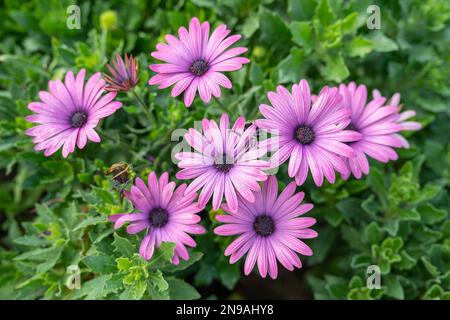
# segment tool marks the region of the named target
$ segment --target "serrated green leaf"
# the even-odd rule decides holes
[[[115,272],[117,270],[116,267],[116,263],[113,257],[101,254],[99,255],[86,256],[85,258],[81,259],[83,263],[94,272],[103,273]]]
[[[448,215],[448,214],[447,210],[443,209],[439,209],[428,203],[426,203],[422,205],[417,209],[421,216],[423,221],[427,224],[431,225],[440,222],[445,219]]]
[[[104,217],[88,217],[80,222],[73,230],[73,231],[77,231],[86,228],[86,227],[95,225],[108,222],[106,218]]]
[[[127,239],[120,236],[116,233],[114,233],[114,240],[112,243],[115,248],[114,250],[125,257],[127,257],[131,258],[136,251],[136,250],[132,243]]]
[[[340,53],[335,55],[327,55],[325,59],[325,66],[320,69],[322,75],[325,79],[337,82],[341,82],[348,77],[350,73],[347,67],[343,57]]]
[[[313,31],[312,26],[310,23],[306,22],[295,22],[291,23],[290,28],[292,35],[292,39],[295,43],[304,48],[306,53],[307,53],[312,49],[313,45]]]
[[[168,278],[165,280],[167,280],[169,287],[170,298],[173,300],[192,300],[200,298],[200,295],[194,287],[182,280],[174,278]]]
[[[372,41],[361,36],[358,36],[354,38],[346,45],[346,51],[349,57],[358,57],[362,58],[363,57],[372,51],[374,46],[373,45]]]

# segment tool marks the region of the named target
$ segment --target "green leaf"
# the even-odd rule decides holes
[[[148,263],[148,267],[154,269],[162,268],[170,264],[174,253],[175,244],[170,242],[163,242],[159,248],[156,248],[154,253],[152,257],[149,261]]]
[[[20,145],[25,144],[29,142],[29,138],[17,137],[13,137],[9,138],[4,138],[0,140],[0,152],[6,151],[15,147],[20,147]]]
[[[379,225],[375,222],[371,222],[371,223],[367,225],[364,229],[364,238],[367,242],[371,244],[375,244],[380,242],[383,236],[382,230],[380,229]]]
[[[325,66],[320,68],[320,72],[325,79],[337,82],[340,82],[346,79],[350,74],[350,73],[341,54],[337,54],[335,55],[327,55],[325,59]]]
[[[87,300],[91,300],[98,299],[105,297],[106,295],[110,293],[110,290],[104,290],[108,287],[106,285],[108,280],[111,278],[111,275],[102,275],[96,277],[93,279],[81,284],[81,289],[76,291],[75,292],[72,298],[75,299],[83,297]]]
[[[406,210],[402,209],[398,209],[398,214],[401,220],[408,221],[420,221],[421,217],[419,213],[414,209]]]
[[[250,71],[249,78],[253,85],[261,85],[264,80],[265,79],[264,74],[260,66],[255,62],[253,62],[250,67]]]
[[[292,35],[292,39],[295,43],[304,48],[306,53],[309,53],[312,49],[314,44],[313,41],[313,32],[311,23],[307,22],[295,22],[291,23],[290,28]]]
[[[113,196],[110,192],[94,186],[92,186],[92,193],[99,199],[104,203],[115,203],[115,200]]]
[[[368,36],[373,45],[374,51],[381,52],[389,52],[398,50],[398,45],[391,39],[386,36],[380,31],[371,31]]]
[[[423,298],[427,300],[440,300],[440,299],[444,292],[442,288],[437,284],[434,284],[433,286],[428,289]]]
[[[432,204],[428,203],[426,203],[422,205],[417,209],[421,216],[423,221],[427,224],[431,225],[440,222],[445,219],[448,215],[448,212],[444,209],[439,209],[435,208]]]
[[[108,220],[104,217],[88,217],[78,224],[73,230],[73,231],[77,231],[86,228],[86,227],[108,222]]]
[[[159,291],[164,291],[168,289],[169,288],[169,284],[168,283],[164,278],[162,272],[159,270],[155,270],[157,271],[149,272],[148,277],[148,279],[149,283]]]
[[[386,294],[388,296],[396,299],[403,300],[404,298],[404,293],[403,288],[399,280],[398,276],[390,275],[388,275],[384,277],[385,285],[387,287]]]
[[[147,283],[144,281],[136,281],[133,285],[127,286],[126,287],[124,291],[120,294],[119,299],[122,300],[138,300],[142,298],[147,289]]]
[[[441,274],[440,273],[437,267],[432,264],[428,259],[427,257],[423,256],[422,255],[421,260],[422,262],[429,274],[433,277],[437,277]]]
[[[374,46],[373,45],[372,41],[361,36],[358,36],[354,38],[346,45],[346,51],[349,57],[358,57],[362,58],[363,57],[372,51]]]
[[[167,278],[167,281],[169,285],[170,298],[173,300],[191,300],[200,298],[200,295],[194,287],[182,280],[174,278]]]
[[[358,27],[358,12],[354,12],[349,14],[341,20],[339,22],[342,34],[345,35],[353,33],[357,31]]]
[[[347,296],[348,290],[348,285],[344,279],[343,278],[330,275],[325,275],[326,284],[325,287],[333,299],[343,299]]]
[[[52,261],[61,254],[63,246],[67,243],[64,241],[62,242],[58,242],[51,246],[52,247],[34,249],[23,253],[15,257],[14,260],[19,261],[25,260],[38,261]]]
[[[45,205],[37,203],[35,207],[36,207],[36,211],[38,215],[42,220],[43,222],[48,223],[49,223],[58,219],[57,218],[51,209],[49,209],[47,205]]]
[[[371,264],[372,258],[370,255],[363,253],[359,254],[358,254],[352,257],[351,263],[351,267],[357,269],[357,268],[361,268],[369,266]]]
[[[30,235],[26,235],[21,237],[20,237],[13,240],[14,243],[21,245],[34,247],[39,246],[46,244],[48,244],[48,240],[43,237],[43,236],[34,235],[28,236]]]
[[[116,233],[114,233],[114,240],[112,243],[115,248],[114,251],[118,252],[120,254],[125,257],[131,258],[136,251],[136,250],[132,243],[127,239],[120,236]]]
[[[388,237],[390,238],[386,238],[382,243],[382,248],[387,248],[391,250],[396,253],[397,252],[403,247],[404,242],[402,238],[400,237]]]
[[[272,49],[278,48],[284,50],[290,42],[291,35],[289,30],[281,16],[276,14],[273,12],[263,8],[260,12],[259,17],[260,32],[261,36],[261,41],[270,45]]]
[[[133,261],[127,258],[121,257],[116,259],[117,267],[118,270],[121,271],[128,271],[133,265]]]
[[[252,14],[246,19],[244,24],[242,27],[242,34],[245,38],[249,38],[258,30],[259,26],[259,18],[257,14]]]
[[[320,1],[316,7],[315,16],[315,18],[319,20],[322,24],[323,25],[329,25],[333,23],[336,19],[336,17],[330,5],[328,0],[320,0]]]
[[[417,259],[416,259],[408,254],[406,251],[402,250],[400,254],[402,259],[396,266],[397,269],[402,270],[409,270],[413,268],[417,263]]]
[[[288,0],[288,12],[292,17],[295,20],[309,20],[313,17],[315,10],[316,5],[316,1],[314,0],[304,0],[300,1],[296,0]]]
[[[185,270],[197,262],[200,261],[203,256],[203,253],[199,252],[195,252],[190,255],[189,260],[185,261],[186,260],[181,260],[179,264],[175,265],[171,264],[164,268],[164,272],[173,272]]]
[[[310,257],[308,261],[308,265],[316,265],[322,263],[330,252],[333,244],[338,236],[337,230],[330,226],[323,227],[317,232],[321,235],[311,242],[311,247],[314,253],[314,255]]]
[[[239,280],[241,275],[241,272],[238,264],[230,265],[228,261],[224,260],[221,260],[218,264],[218,268],[219,278],[220,282],[229,290],[232,291]]]
[[[91,256],[87,256],[81,261],[89,268],[94,272],[103,273],[114,272],[117,270],[116,267],[117,266],[116,262],[113,257],[105,255],[93,255]]]
[[[279,63],[278,68],[278,77],[280,83],[293,82],[299,82],[302,72],[302,64],[305,58],[305,54],[303,50],[296,47],[292,47],[289,55]]]

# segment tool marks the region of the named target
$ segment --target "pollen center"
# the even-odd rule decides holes
[[[272,234],[275,230],[275,224],[271,216],[265,215],[261,215],[257,217],[256,218],[253,225],[254,230],[257,234],[263,237],[266,237]]]
[[[204,74],[208,71],[209,67],[206,61],[202,60],[197,60],[193,62],[189,69],[194,75],[199,76],[203,75]]]
[[[315,134],[312,128],[306,125],[300,125],[295,131],[295,137],[301,144],[306,145],[307,145],[313,142],[315,137]]]
[[[218,171],[225,173],[229,172],[233,166],[233,161],[230,159],[225,155],[221,156],[219,156],[216,160],[214,166]]]
[[[150,224],[154,227],[158,228],[162,227],[166,225],[169,219],[169,217],[168,213],[166,209],[161,208],[157,207],[159,208],[154,208],[149,214],[149,218]]]
[[[82,111],[78,111],[73,114],[71,118],[71,126],[74,128],[79,128],[85,125],[88,117],[86,112]]]

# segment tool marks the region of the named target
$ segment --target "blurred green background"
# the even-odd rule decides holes
[[[443,0],[367,1],[307,0],[256,0],[78,1],[81,15],[80,29],[67,29],[68,8],[73,1],[26,1],[4,0],[0,7],[0,299],[146,299],[211,298],[240,299],[253,298],[306,299],[450,299],[449,139],[450,91],[450,2]],[[400,91],[405,109],[414,109],[425,129],[407,136],[412,148],[399,151],[400,159],[383,166],[372,161],[370,176],[316,188],[309,180],[300,188],[315,205],[311,215],[317,218],[319,237],[307,242],[313,247],[314,256],[302,258],[303,268],[294,272],[282,271],[277,280],[262,279],[255,273],[248,277],[243,276],[240,264],[230,265],[222,253],[230,239],[217,238],[211,233],[199,237],[190,262],[174,267],[168,262],[174,246],[164,245],[148,263],[136,256],[139,235],[133,238],[120,230],[115,233],[106,218],[109,214],[130,210],[130,204],[121,200],[113,182],[105,172],[112,164],[123,161],[132,166],[134,174],[145,178],[149,171],[168,172],[173,180],[177,169],[170,156],[171,148],[177,143],[170,141],[171,132],[178,128],[188,128],[204,117],[217,119],[223,111],[214,101],[207,105],[197,98],[188,110],[179,99],[170,98],[170,89],[160,91],[146,84],[152,73],[147,66],[156,61],[149,55],[166,34],[174,34],[194,16],[216,27],[222,23],[243,36],[238,44],[250,48],[246,55],[252,62],[237,72],[229,73],[234,85],[232,90],[224,90],[221,99],[233,120],[242,114],[250,121],[259,117],[258,104],[267,102],[266,93],[280,84],[289,86],[305,77],[316,92],[323,86],[352,81],[366,84],[370,90],[378,88],[386,97]],[[126,52],[138,57],[141,81],[137,91],[156,112],[159,125],[150,125],[141,109],[125,94],[117,95],[125,107],[101,123],[102,144],[90,143],[64,160],[59,153],[48,158],[33,150],[33,143],[23,132],[32,125],[24,120],[29,102],[37,100],[39,90],[46,90],[48,80],[62,78],[66,71],[86,68],[89,75],[102,70],[113,55]],[[381,290],[366,287],[366,268],[377,264],[381,270]],[[375,3],[381,10],[381,30],[369,30],[366,24],[369,15],[367,8]],[[80,268],[81,289],[71,290],[66,287],[70,265]],[[215,213],[208,206],[202,214],[204,226],[212,230]],[[277,176],[283,186],[290,182],[285,165]]]

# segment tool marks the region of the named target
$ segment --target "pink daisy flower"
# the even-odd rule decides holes
[[[259,109],[265,119],[256,120],[256,125],[263,130],[271,132],[273,136],[260,144],[272,151],[276,150],[271,159],[273,167],[280,165],[289,159],[288,173],[290,177],[295,177],[295,181],[299,185],[303,184],[310,170],[314,181],[317,186],[321,186],[325,177],[331,183],[335,182],[335,170],[343,174],[348,173],[348,169],[342,157],[354,157],[356,152],[344,142],[356,141],[360,138],[360,134],[354,131],[344,129],[349,122],[350,110],[341,107],[341,98],[336,88],[323,87],[316,101],[312,103],[310,89],[306,80],[301,80],[299,84],[292,87],[292,94],[282,86],[277,86],[277,92],[268,92],[268,98],[273,106],[262,104]]]
[[[204,207],[212,196],[213,198],[212,204],[215,211],[219,208],[224,195],[229,208],[234,211],[238,208],[238,194],[251,203],[255,200],[254,192],[261,190],[258,181],[266,181],[267,175],[261,170],[269,167],[269,162],[258,159],[265,155],[266,151],[260,148],[258,144],[251,142],[255,135],[256,125],[251,125],[245,130],[245,118],[239,116],[230,131],[228,114],[223,114],[219,125],[213,120],[203,119],[202,124],[203,134],[192,128],[186,133],[184,137],[188,144],[193,148],[194,152],[179,152],[175,156],[179,161],[178,166],[183,169],[176,174],[177,179],[194,179],[185,192],[195,192],[202,188],[198,201],[200,206]]]
[[[302,264],[297,253],[310,257],[313,253],[309,246],[299,239],[317,238],[317,232],[308,228],[315,224],[316,220],[310,217],[298,217],[313,208],[312,204],[301,204],[304,197],[304,192],[295,193],[296,185],[293,181],[284,189],[278,198],[278,183],[275,176],[271,176],[263,184],[262,190],[256,194],[256,200],[253,204],[245,199],[240,199],[238,210],[234,213],[225,203],[222,207],[229,215],[217,215],[215,219],[226,224],[216,227],[214,231],[217,235],[227,236],[240,235],[225,249],[225,256],[230,256],[230,264],[234,263],[247,253],[244,269],[245,276],[251,273],[256,263],[260,274],[264,279],[268,273],[272,279],[276,279],[278,273],[277,260],[288,270],[293,271],[294,267],[301,268]]]
[[[399,93],[395,93],[387,103],[387,105],[396,106],[398,111],[399,115],[396,121],[401,125],[403,131],[416,131],[421,129],[422,125],[417,122],[409,120],[411,118],[415,116],[416,112],[413,110],[409,110],[401,112],[404,104],[400,104],[400,99],[401,97]],[[399,134],[393,134],[397,137],[403,142],[402,147],[409,148],[409,143],[404,137]],[[375,89],[372,94],[374,99],[382,97],[381,93]]]
[[[100,119],[109,116],[122,106],[121,102],[113,101],[117,93],[111,92],[103,95],[104,91],[105,81],[101,79],[101,73],[96,73],[84,84],[86,70],[82,69],[76,76],[70,71],[66,74],[64,84],[61,80],[49,81],[49,92],[40,90],[39,95],[41,102],[31,102],[27,108],[36,113],[25,118],[29,122],[40,124],[27,130],[26,134],[34,137],[35,150],[45,150],[44,155],[49,156],[62,147],[62,156],[66,157],[75,150],[75,144],[81,149],[85,147],[87,140],[99,143],[101,139],[94,129],[98,124]]]
[[[130,191],[125,193],[126,197],[131,201],[137,212],[129,214],[116,214],[109,217],[110,221],[115,222],[114,227],[116,229],[120,227],[125,223],[129,222],[127,229],[128,234],[134,234],[144,230],[146,234],[140,246],[140,255],[147,260],[151,259],[154,252],[154,248],[160,246],[162,242],[170,242],[175,243],[175,251],[172,260],[172,264],[178,264],[181,257],[184,261],[189,259],[189,253],[185,246],[196,247],[196,242],[187,234],[200,234],[205,233],[205,229],[197,223],[202,219],[196,214],[201,210],[194,200],[197,196],[195,193],[185,194],[186,184],[183,184],[177,188],[175,182],[168,182],[168,172],[163,173],[159,179],[153,171],[148,178],[148,185],[145,184],[142,179],[137,178]]]
[[[356,154],[355,158],[345,159],[347,165],[357,180],[363,175],[369,174],[369,164],[367,156],[381,162],[386,163],[391,160],[395,160],[399,157],[393,148],[398,148],[404,146],[404,138],[397,134],[399,131],[403,130],[398,112],[398,107],[395,105],[385,105],[386,99],[380,95],[375,94],[375,98],[367,103],[367,89],[365,85],[356,85],[353,81],[347,85],[343,84],[339,85],[339,91],[343,98],[343,105],[349,110],[351,110],[351,122],[348,127],[355,131],[360,132],[362,136],[360,140],[348,144],[352,147]],[[342,175],[345,180],[349,177],[350,172]]]
[[[149,85],[159,85],[159,89],[166,88],[174,84],[171,94],[174,98],[184,92],[184,102],[187,107],[191,105],[198,90],[201,99],[206,102],[210,102],[211,96],[220,97],[221,93],[220,85],[228,89],[232,87],[232,82],[221,72],[240,70],[243,64],[249,63],[249,59],[237,56],[247,51],[244,47],[227,48],[240,39],[241,35],[234,35],[227,37],[230,31],[225,25],[218,26],[209,37],[210,27],[208,22],[200,23],[197,18],[192,18],[189,25],[189,32],[184,26],[178,29],[179,38],[172,35],[165,35],[167,44],[160,43],[156,46],[157,50],[151,54],[155,58],[167,62],[162,64],[154,64],[149,66],[151,70],[157,73],[149,81]]]

